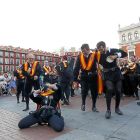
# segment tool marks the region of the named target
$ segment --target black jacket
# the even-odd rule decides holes
[[[24,84],[25,80],[25,79],[26,78],[22,79],[18,76],[20,75],[17,71],[16,69],[13,73],[14,73],[14,77],[15,75],[17,79],[16,81],[17,85],[19,85]]]
[[[67,66],[69,66],[67,67],[64,67],[63,62],[60,62],[55,68],[59,73],[59,78],[60,82],[67,83],[71,82],[72,80],[73,82],[73,70],[74,62],[74,58],[72,57],[69,63],[65,62],[67,65]],[[67,71],[65,70],[69,67],[70,70],[72,71],[70,73],[71,77],[69,78],[68,79],[66,74],[65,76],[65,71]]]
[[[36,69],[34,76],[36,75],[36,77],[37,75],[39,80],[39,76],[41,75],[41,67],[39,61],[36,67]],[[22,66],[22,75],[26,76],[28,80],[29,79],[31,78],[28,74],[24,69],[24,63]],[[28,62],[28,67],[30,67],[29,64]]]
[[[54,108],[58,105],[57,104],[61,98],[61,87],[59,85],[55,85],[59,88],[56,90],[55,89],[53,95],[52,93],[53,97],[53,98],[51,102],[51,106],[55,107]],[[33,102],[42,106],[45,105],[44,102],[44,100],[47,98],[44,96],[39,95],[41,94],[37,95],[37,97],[34,97],[33,92],[29,95],[30,99],[34,100],[33,101]]]
[[[50,83],[51,83],[51,80],[48,74],[46,75],[45,76],[46,70],[45,72],[44,68],[41,69],[41,74],[44,78],[44,83],[46,81]]]
[[[77,81],[78,79],[79,72],[80,68],[82,72],[81,75],[81,80],[88,80],[86,79],[90,76],[88,76],[88,72],[91,72],[96,73],[97,70],[96,65],[97,60],[95,55],[94,62],[91,69],[89,70],[84,70],[81,65],[80,60],[80,54],[77,58],[74,70],[73,74],[74,76],[74,81]],[[86,62],[87,64],[91,53],[88,55],[88,58],[84,56]]]
[[[100,62],[99,62],[105,69],[109,69],[117,66],[116,59],[111,63],[108,63],[106,60],[107,57],[111,55],[114,55],[118,53],[121,53],[121,58],[128,56],[126,55],[128,54],[121,49],[109,49],[106,54],[101,54]]]

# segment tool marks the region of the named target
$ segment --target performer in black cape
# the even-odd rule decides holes
[[[34,90],[29,96],[33,101],[34,102],[41,108],[35,111],[30,112],[30,114],[21,120],[18,125],[20,129],[27,128],[37,123],[48,123],[55,131],[59,132],[63,130],[64,126],[64,121],[60,111],[57,106],[59,101],[61,97],[61,88],[60,86],[55,84],[51,84],[47,83],[43,88],[42,90]]]
[[[111,116],[111,102],[112,94],[115,87],[116,101],[115,108],[115,112],[119,115],[123,115],[123,113],[119,108],[121,92],[121,89],[123,77],[121,73],[120,69],[117,65],[116,60],[118,57],[126,57],[127,55],[128,54],[121,49],[114,49],[106,48],[106,46],[105,42],[102,41],[97,43],[97,50],[101,52],[101,56],[100,61],[99,63],[103,66],[103,70],[102,79],[103,80],[106,87],[106,98],[107,110],[105,116],[106,118],[110,118]]]

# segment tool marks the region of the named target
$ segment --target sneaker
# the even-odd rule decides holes
[[[16,96],[14,93],[12,96]]]

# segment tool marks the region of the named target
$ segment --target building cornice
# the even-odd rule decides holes
[[[130,25],[119,29],[118,32],[124,31],[135,28],[140,27],[140,21],[139,23],[133,24]]]

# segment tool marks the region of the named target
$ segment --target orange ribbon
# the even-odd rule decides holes
[[[96,53],[94,51],[92,54],[91,52],[89,59],[88,58],[88,63],[86,63],[85,58],[83,54],[84,53],[81,53],[79,59],[80,57],[80,62],[83,69],[86,70],[90,70],[91,69],[94,62],[95,56]]]
[[[21,74],[23,72],[19,70],[16,71],[20,74],[19,75],[20,79],[24,79],[26,77]]]
[[[98,87],[98,93],[101,94],[102,94],[103,90],[103,84],[102,77],[99,66],[100,56],[101,58],[101,53],[99,52],[96,53],[97,57],[98,68],[97,71],[98,75],[97,79],[98,85],[97,83]]]
[[[39,62],[35,61],[34,62],[31,69],[31,74],[30,75],[31,77],[34,76],[36,69],[36,67],[38,63]],[[27,73],[28,67],[28,62],[25,62],[24,65],[24,69]]]
[[[53,94],[55,92],[51,90],[47,91],[39,94],[42,96],[49,96]],[[37,105],[37,109],[40,109],[40,105],[38,103]],[[60,109],[60,105],[58,101],[57,107]]]

